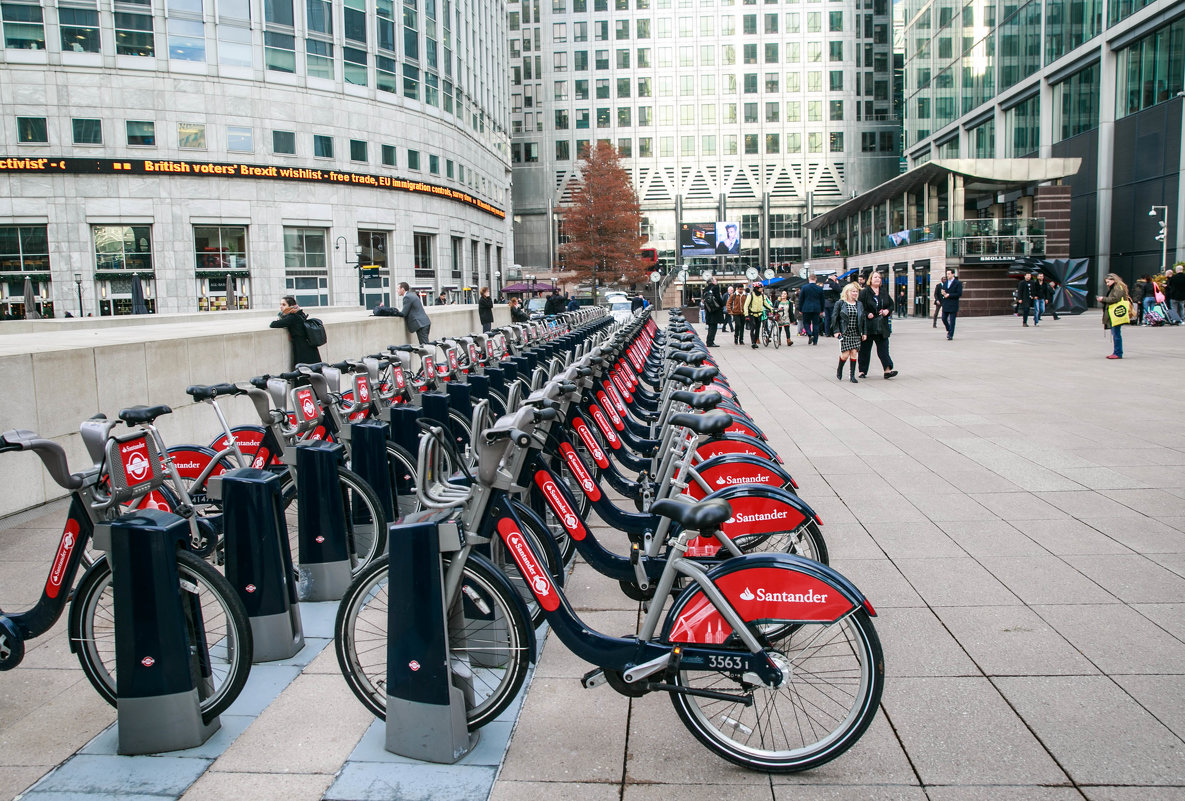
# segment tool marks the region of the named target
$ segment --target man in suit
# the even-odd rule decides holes
[[[821,323],[824,335],[828,338],[832,337],[831,322],[832,313],[835,303],[839,301],[841,287],[838,278],[832,273],[821,284],[824,294]]]
[[[810,345],[818,345],[820,322],[819,318],[824,306],[825,292],[821,284],[823,280],[821,276],[815,276],[814,282],[809,282],[801,288],[798,303],[804,322],[804,329]]]
[[[416,334],[419,344],[426,344],[429,340],[429,334],[431,322],[425,311],[421,300],[417,293],[410,293],[410,285],[406,282],[400,282],[397,289],[397,295],[400,302],[394,310],[395,316],[404,317],[409,334]]]
[[[956,321],[959,308],[959,302],[963,289],[963,284],[956,276],[953,269],[947,269],[946,278],[940,285],[942,313],[942,321],[947,333],[947,339],[952,341],[954,334]]]

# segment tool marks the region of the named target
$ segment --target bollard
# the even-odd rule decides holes
[[[386,750],[401,756],[451,765],[475,747],[479,734],[467,732],[466,699],[472,697],[471,676],[454,670],[449,652],[442,563],[440,558],[442,529],[435,522],[389,526],[389,550],[387,670]],[[450,549],[459,545],[459,541],[447,543]]]
[[[185,519],[157,510],[141,510],[117,520],[109,525],[110,537],[109,550],[112,572],[116,642],[116,665],[118,753],[122,755],[144,754],[193,748],[205,742],[221,725],[217,717],[207,723],[202,720],[197,679],[207,674],[208,656],[202,649],[191,650],[176,558],[178,542],[189,540],[189,527]],[[195,639],[205,646],[205,633]]]
[[[318,441],[297,445],[297,479],[299,565],[303,601],[341,600],[351,580],[351,567],[345,505],[338,478],[338,470],[344,451],[340,444]]]
[[[254,645],[254,663],[286,659],[298,653],[304,645],[304,639],[287,528],[281,502],[282,480],[278,474],[250,468],[239,468],[227,472],[221,478],[227,578],[246,607],[251,626]]]
[[[400,405],[391,407],[388,438],[405,449],[412,455],[418,454],[420,429],[416,422],[423,416],[423,411],[420,407]]]
[[[395,520],[397,516],[394,509],[391,468],[387,458],[387,427],[373,421],[362,421],[348,426],[351,432],[351,469],[365,480],[371,487],[380,501],[386,520]]]

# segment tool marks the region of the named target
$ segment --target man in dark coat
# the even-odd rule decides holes
[[[813,283],[809,282],[802,287],[799,294],[798,306],[804,320],[804,330],[808,338],[808,344],[817,346],[820,330],[820,315],[823,311],[826,293],[822,285],[823,280],[821,276],[816,275]]]
[[[547,299],[544,310],[545,316],[552,316],[562,313],[564,309],[564,302],[558,291],[554,291]]]
[[[570,297],[567,301],[566,307],[566,311],[571,312],[576,312],[579,308],[579,303],[575,297]],[[567,296],[567,293],[564,294]]]
[[[831,323],[832,313],[834,306],[839,300],[841,287],[838,278],[833,274],[828,276],[823,284],[824,295],[822,324],[825,336],[829,338],[833,335]]]
[[[419,344],[426,344],[429,340],[431,321],[425,311],[421,300],[418,294],[410,292],[410,285],[406,282],[400,282],[397,289],[398,303],[394,311],[395,316],[404,317],[408,332],[417,336]]]
[[[309,342],[304,322],[308,317],[299,307],[293,295],[287,295],[282,297],[279,308],[279,317],[268,325],[272,328],[282,328],[287,330],[291,348],[291,362],[290,369],[294,369],[296,364],[316,364],[321,362],[321,357],[317,348]]]
[[[717,278],[713,275],[708,281],[704,291],[703,298],[707,328],[707,335],[705,344],[709,347],[716,347],[715,338],[718,326],[725,320],[725,306],[726,300],[720,289]]]
[[[1179,264],[1174,267],[1174,274],[1167,282],[1166,292],[1167,298],[1171,304],[1172,309],[1179,317],[1185,317],[1185,268]]]
[[[488,287],[481,287],[479,294],[478,303],[479,321],[481,324],[483,333],[491,331],[493,320],[493,302],[490,296],[490,291]]]
[[[942,321],[947,333],[947,340],[953,339],[961,295],[963,291],[963,284],[956,276],[954,270],[948,268],[945,280],[940,284],[942,313]]]
[[[1018,282],[1016,292],[1016,298],[1023,319],[1023,323],[1022,327],[1028,327],[1029,324],[1028,319],[1032,309],[1034,284],[1031,273],[1026,273],[1021,281]]]

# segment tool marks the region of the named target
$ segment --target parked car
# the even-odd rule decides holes
[[[526,308],[531,319],[541,319],[545,316],[544,311],[546,304],[546,298],[536,297],[528,300]]]
[[[621,299],[616,299],[607,304],[611,315],[616,322],[624,322],[632,319],[632,305],[628,298],[621,296]]]

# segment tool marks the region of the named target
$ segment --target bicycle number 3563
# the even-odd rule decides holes
[[[743,668],[743,659],[739,656],[730,656],[708,655],[708,667],[715,669],[735,670]]]

